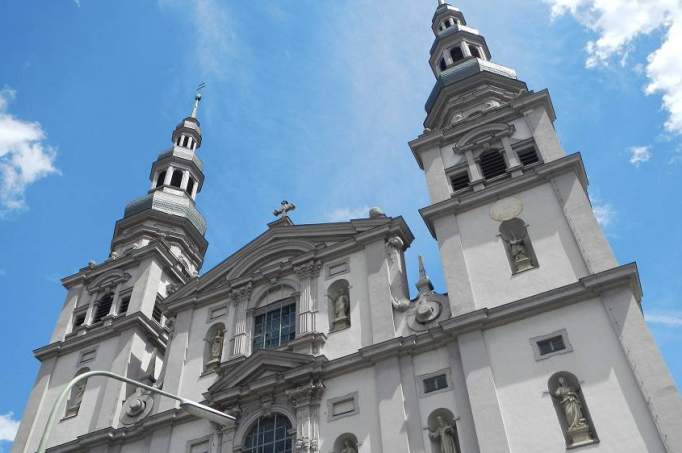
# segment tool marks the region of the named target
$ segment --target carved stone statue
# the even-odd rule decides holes
[[[558,385],[553,394],[554,398],[556,398],[563,414],[566,428],[566,434],[569,441],[569,446],[594,440],[588,421],[585,415],[582,399],[579,394],[579,390],[568,385],[564,376],[558,378]]]
[[[341,449],[340,453],[358,453],[358,449],[354,442],[348,439],[347,439],[345,440],[344,440],[342,449]]]
[[[223,344],[224,340],[224,329],[218,329],[210,340],[208,359],[207,364],[206,363],[207,368],[213,368],[219,365],[222,357]]]
[[[73,416],[77,414],[79,410],[85,391],[87,380],[83,380],[78,382],[72,387],[71,394],[67,402],[66,416]]]
[[[533,267],[524,239],[520,239],[513,235],[509,240],[510,253],[515,272],[518,272],[529,269]]]
[[[460,453],[457,447],[456,434],[456,429],[454,423],[448,424],[440,415],[436,417],[437,425],[435,431],[430,431],[429,433],[430,437],[438,442],[440,447],[440,453]]]
[[[344,291],[338,295],[334,301],[334,312],[335,316],[334,321],[334,326],[335,330],[343,329],[350,326],[349,311],[349,298],[347,293]]]

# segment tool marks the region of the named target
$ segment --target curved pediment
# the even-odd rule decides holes
[[[88,291],[91,293],[107,288],[112,288],[119,284],[127,281],[131,278],[130,274],[119,269],[114,269],[99,276],[91,283],[87,287]]]
[[[293,240],[280,241],[265,247],[257,249],[238,262],[226,275],[227,280],[232,280],[261,271],[261,272],[279,267],[283,267],[293,259],[302,255],[314,249],[314,244],[308,241],[292,239]]]

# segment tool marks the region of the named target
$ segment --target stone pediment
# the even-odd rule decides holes
[[[260,350],[246,359],[239,365],[223,374],[208,390],[209,394],[219,393],[224,391],[265,380],[267,380],[275,375],[276,379],[270,379],[276,383],[284,373],[322,361],[326,361],[326,358],[322,356],[315,357],[310,355],[283,351],[270,351]]]

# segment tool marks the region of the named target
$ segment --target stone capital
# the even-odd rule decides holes
[[[298,408],[315,404],[318,404],[325,390],[325,385],[321,380],[312,378],[310,382],[286,391],[286,396],[294,407]]]
[[[317,278],[319,275],[322,267],[322,263],[318,260],[311,260],[311,261],[304,263],[300,265],[294,266],[294,271],[300,279],[311,278]]]
[[[237,302],[241,302],[249,299],[252,293],[253,289],[253,284],[250,282],[245,284],[231,289],[230,292],[230,298]]]

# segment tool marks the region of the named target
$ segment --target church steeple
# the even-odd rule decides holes
[[[172,144],[170,148],[162,152],[152,164],[150,175],[151,186],[147,195],[131,202],[126,207],[123,219],[118,222],[112,243],[112,252],[120,255],[139,240],[154,237],[184,236],[183,240],[177,242],[185,245],[177,254],[182,257],[188,275],[195,275],[200,267],[207,244],[204,238],[206,227],[205,219],[196,206],[196,199],[203,186],[204,179],[203,164],[197,154],[202,144],[202,134],[198,117],[199,106],[202,98],[201,91],[203,84],[197,89],[191,114],[183,119],[172,132]],[[151,234],[149,228],[131,227],[141,222],[152,219],[159,219],[155,222],[156,234]]]

